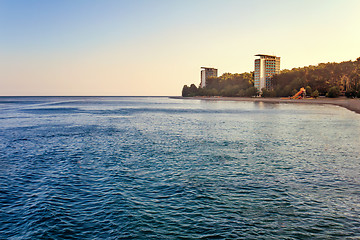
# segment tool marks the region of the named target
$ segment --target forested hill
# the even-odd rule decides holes
[[[320,95],[326,95],[330,97],[335,97],[342,93],[346,93],[348,97],[360,96],[360,57],[355,61],[349,61],[338,63],[322,63],[316,66],[310,66],[299,68],[295,68],[291,70],[284,70],[279,74],[274,76],[272,80],[272,90],[263,90],[262,95],[265,97],[281,97],[290,96],[297,92],[301,87],[306,87],[307,94],[315,96]],[[259,94],[253,86],[254,82],[253,73],[234,74],[226,73],[221,76],[208,79],[206,88],[198,88],[193,84],[189,87],[184,85],[182,95],[185,96],[230,96],[234,97],[255,96]]]
[[[198,88],[192,83],[189,88],[186,84],[183,88],[182,96],[228,96],[228,97],[237,96],[241,97],[246,96],[257,96],[257,91],[254,85],[254,80],[253,73],[247,73],[237,74],[225,73],[221,76],[217,77],[211,77],[207,79],[205,88]]]
[[[295,68],[291,70],[284,70],[279,74],[274,76],[272,80],[273,88],[272,94],[279,96],[291,95],[293,90],[297,90],[303,87],[305,87],[312,92],[317,90],[320,95],[326,95],[332,89],[336,89],[340,92],[348,92],[348,94],[359,91],[360,75],[360,57],[355,61],[349,61],[338,63],[322,63],[316,66],[311,66],[300,68]]]

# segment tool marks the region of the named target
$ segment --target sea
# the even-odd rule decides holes
[[[273,104],[257,102],[192,100],[163,97],[0,97],[0,239],[360,239],[360,115],[340,107],[328,105],[284,104]]]

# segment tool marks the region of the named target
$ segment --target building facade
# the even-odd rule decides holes
[[[218,69],[213,68],[201,67],[202,71],[201,69],[201,82],[200,87],[202,88],[206,87],[206,80],[210,77],[217,77],[217,75]]]
[[[260,91],[264,88],[268,89],[268,90],[272,88],[272,85],[271,80],[273,75],[281,73],[280,72],[280,57],[273,56],[269,55],[257,54],[258,55],[254,55],[259,57],[259,59],[255,59],[254,83],[254,86]]]

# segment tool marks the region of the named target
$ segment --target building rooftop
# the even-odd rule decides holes
[[[214,70],[218,70],[216,68],[202,67],[200,68],[203,69],[208,69],[211,70],[209,69]]]
[[[258,54],[254,56],[265,57],[269,57],[276,58],[276,56],[272,55]]]

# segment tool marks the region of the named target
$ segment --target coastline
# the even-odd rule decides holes
[[[217,101],[248,101],[252,102],[277,103],[285,103],[308,104],[327,104],[339,106],[345,108],[358,114],[360,114],[360,99],[349,99],[344,97],[336,98],[322,98],[322,97],[315,99],[292,99],[270,98],[264,98],[256,97],[252,98],[248,97],[169,97],[175,99],[194,99],[198,100]]]

